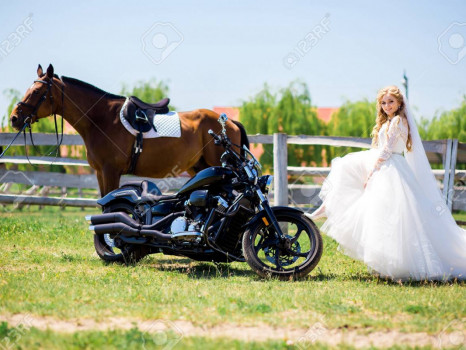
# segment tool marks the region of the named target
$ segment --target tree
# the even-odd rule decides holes
[[[420,132],[423,139],[429,140],[448,139],[448,138],[457,139],[461,142],[466,142],[466,95],[465,95],[459,107],[449,111],[445,111],[438,116],[435,116],[429,123],[425,119],[421,121],[421,125]]]
[[[421,138],[423,140],[428,140],[429,138],[428,136],[429,132],[429,128],[430,122],[428,119],[421,117],[419,121],[417,121],[418,130]]]
[[[347,101],[340,107],[338,111],[334,113],[330,122],[328,125],[328,134],[334,136],[351,136],[361,138],[370,137],[371,132],[375,124],[376,114],[376,103],[365,100],[353,102]],[[344,149],[340,148],[330,148],[330,159],[331,159],[342,154],[342,152],[347,153],[361,150],[357,148],[350,148]]]
[[[248,101],[245,101],[240,108],[240,118],[248,134],[271,134],[277,130],[273,131],[271,124],[277,124],[270,120],[276,117],[272,115],[276,105],[276,97],[270,91],[266,83],[262,91],[261,91]],[[273,147],[270,145],[263,145],[264,153],[261,155],[260,160],[263,166],[270,169],[273,162]]]
[[[15,105],[20,101],[21,97],[21,95],[19,91],[15,89],[7,89],[3,91],[3,93],[6,98],[10,100],[10,102],[7,108],[7,113],[2,116],[2,119],[0,124],[0,128],[4,129],[6,131],[12,129],[9,125],[9,117]]]
[[[452,139],[458,139],[459,142],[466,142],[466,95],[465,95],[459,107],[451,110],[442,112],[439,116],[436,116],[430,121],[423,118],[418,126],[420,134],[422,139],[427,140]],[[466,169],[466,164],[457,164],[456,169]],[[440,165],[433,165],[434,168],[443,168],[443,166],[439,164]]]
[[[307,134],[308,135],[320,135],[324,133],[325,127],[323,123],[317,117],[316,109],[311,105],[311,98],[306,84],[299,82],[292,82],[289,86],[276,93],[271,92],[267,84],[265,84],[263,89],[248,101],[245,101],[240,108],[241,121],[249,134],[272,134],[278,132],[282,132],[291,135]],[[322,146],[312,146],[290,145],[288,148],[288,164],[298,166],[304,164],[319,164],[322,160]],[[273,145],[264,145],[264,152],[261,158],[261,163],[267,168],[271,168],[273,163]]]
[[[154,79],[148,81],[139,81],[130,89],[124,84],[120,93],[125,96],[135,96],[144,101],[149,103],[153,103],[169,96],[169,88],[167,84],[163,81],[158,82]],[[176,109],[173,106],[169,106],[171,110]]]

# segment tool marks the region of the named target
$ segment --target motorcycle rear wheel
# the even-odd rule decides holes
[[[125,264],[135,263],[139,261],[149,254],[148,250],[146,247],[134,245],[126,245],[120,248],[115,247],[114,238],[109,234],[94,234],[94,246],[97,254],[103,261],[108,262],[127,263]],[[116,212],[123,212],[131,216],[135,220],[139,222],[139,218],[136,213],[134,207],[127,203],[122,202],[112,204],[105,208],[103,212],[105,213]]]
[[[259,275],[263,277],[275,277],[281,280],[297,279],[307,276],[317,265],[320,260],[323,249],[322,237],[316,225],[302,213],[286,211],[277,211],[275,215],[282,231],[291,240],[291,245],[288,249],[281,246],[275,230],[271,224],[267,226],[263,220],[259,220],[244,233],[242,244],[243,252],[245,258],[250,267]]]

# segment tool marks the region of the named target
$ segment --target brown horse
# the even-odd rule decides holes
[[[32,123],[55,113],[61,115],[83,138],[86,147],[88,163],[95,169],[102,197],[118,187],[121,175],[126,174],[129,168],[135,137],[126,130],[120,121],[119,113],[125,101],[125,97],[107,93],[87,83],[75,79],[55,76],[53,66],[49,65],[45,75],[40,64],[37,70],[38,79],[26,92],[22,100],[13,110],[10,117],[11,125],[18,130],[22,128],[27,120]],[[134,174],[139,176],[161,178],[168,176],[175,176],[185,170],[192,175],[209,166],[219,165],[223,149],[215,145],[212,138],[208,133],[209,128],[219,133],[221,127],[218,121],[219,115],[211,110],[200,109],[192,111],[179,113],[181,128],[181,138],[164,137],[144,139],[144,149],[139,158]],[[227,133],[234,144],[248,145],[246,133],[241,123],[228,121],[226,125]]]

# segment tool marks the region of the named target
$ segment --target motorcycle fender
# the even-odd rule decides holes
[[[117,189],[113,191],[112,191],[103,197],[98,200],[97,203],[101,206],[106,206],[110,203],[114,201],[119,201],[124,200],[130,203],[137,203],[140,198],[136,189],[134,188],[130,188],[126,187],[124,188]]]
[[[274,214],[277,215],[278,213],[287,212],[304,213],[302,210],[295,208],[283,206],[275,206],[271,208]],[[259,212],[258,212],[253,218],[244,225],[248,227],[254,225],[257,221],[261,220],[264,216],[267,216],[266,212],[267,211],[263,210]]]

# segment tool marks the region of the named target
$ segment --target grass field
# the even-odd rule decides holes
[[[32,348],[63,349],[119,348],[124,349],[186,349],[190,348],[209,349],[229,348],[238,349],[324,348],[336,346],[346,348],[375,346],[401,348],[426,347],[461,348],[466,338],[466,282],[415,282],[399,283],[382,280],[368,273],[364,265],[341,254],[333,240],[324,236],[324,253],[320,263],[306,280],[287,282],[260,279],[245,263],[219,264],[195,262],[188,259],[154,254],[135,265],[104,264],[94,252],[91,234],[84,219],[86,212],[70,209],[47,208],[40,212],[34,209],[28,212],[0,213],[0,322],[0,349]],[[466,214],[457,214],[456,218],[466,220]],[[378,336],[369,342],[370,334]]]

